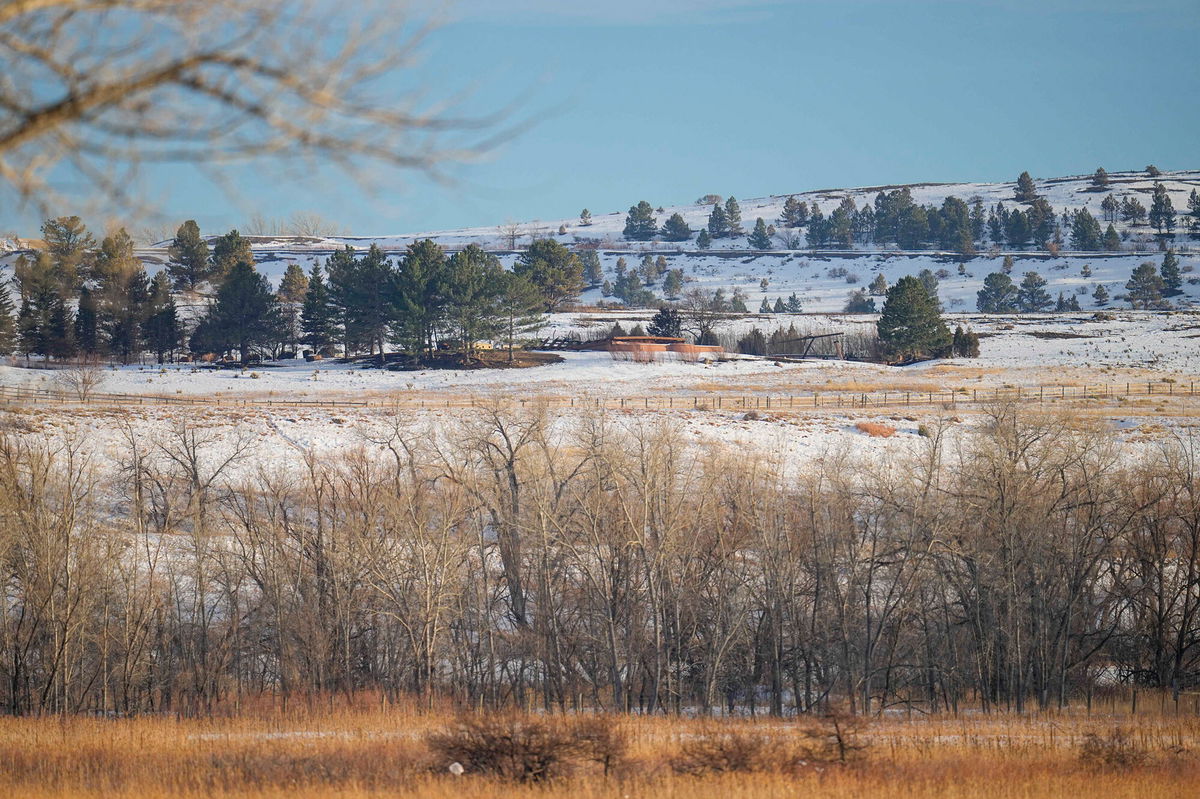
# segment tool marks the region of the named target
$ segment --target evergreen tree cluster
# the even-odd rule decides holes
[[[497,258],[473,244],[450,256],[430,239],[412,244],[395,264],[375,245],[361,255],[348,247],[312,270],[301,314],[302,341],[318,352],[330,352],[339,347],[348,353],[365,352],[382,357],[389,343],[399,346],[413,361],[434,356],[439,348],[450,348],[469,358],[484,339],[504,342],[512,359],[518,340],[541,323],[543,314],[574,298],[584,287],[584,264],[581,258],[553,239],[536,240],[519,258],[512,271],[504,269]]]
[[[417,242],[395,264],[376,246],[360,254],[347,246],[306,275],[298,264],[289,264],[277,292],[255,268],[249,240],[234,230],[209,242],[192,220],[181,225],[169,248],[169,265],[151,279],[134,253],[134,242],[122,228],[97,241],[78,217],[59,217],[42,226],[47,247],[34,256],[22,255],[15,261],[13,281],[0,284],[0,354],[19,353],[59,360],[108,358],[129,364],[150,351],[162,363],[186,349],[197,355],[237,356],[243,363],[264,356],[276,357],[302,342],[321,352],[383,354],[389,345],[397,345],[416,360],[448,347],[468,357],[482,340],[503,341],[512,353],[520,338],[540,323],[544,313],[562,306],[603,275],[596,252],[585,252],[582,258],[552,239],[535,240],[521,255],[512,271],[505,270],[496,258],[474,245],[449,257],[432,241]],[[205,309],[190,331],[185,331],[173,293],[194,291],[207,299]],[[665,257],[644,261],[640,273],[654,283],[664,276],[672,292],[681,290],[682,273],[667,270]]]
[[[180,325],[168,275],[159,272],[152,281],[135,255],[133,239],[121,228],[97,242],[79,217],[69,216],[48,220],[42,227],[46,248],[33,257],[22,255],[15,262],[13,280],[17,294],[15,303],[7,284],[0,287],[0,352],[60,360],[79,358],[94,360],[107,356],[128,364],[147,350],[156,354],[160,363],[173,355],[180,345]],[[16,304],[16,319],[10,314]]]

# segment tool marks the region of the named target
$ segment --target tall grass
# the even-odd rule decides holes
[[[695,799],[742,797],[987,797],[991,799],[1073,796],[1162,798],[1191,796],[1200,782],[1200,719],[1193,715],[990,715],[878,719],[855,732],[860,749],[847,763],[820,754],[830,727],[820,720],[701,720],[659,717],[613,717],[604,723],[624,741],[613,768],[584,767],[541,782],[524,783],[511,775],[450,773],[436,741],[464,721],[446,710],[422,712],[405,707],[352,707],[300,709],[207,719],[147,718],[111,720],[80,718],[0,719],[0,796],[48,797],[319,797],[615,797],[656,796]],[[530,715],[527,724],[576,725],[577,721]],[[495,731],[511,728],[515,718],[509,715]],[[796,754],[814,751],[811,760]]]

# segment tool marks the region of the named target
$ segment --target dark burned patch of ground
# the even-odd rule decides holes
[[[516,352],[511,363],[507,352],[481,352],[470,358],[465,358],[460,354],[445,354],[418,362],[400,361],[387,364],[386,369],[393,371],[454,370],[498,369],[512,369],[529,368],[562,362],[563,358],[555,353],[545,352]]]
[[[1028,331],[1023,334],[1042,339],[1082,339],[1097,338],[1100,336],[1061,331]]]

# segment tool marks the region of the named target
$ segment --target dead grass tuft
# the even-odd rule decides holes
[[[855,428],[871,437],[881,437],[885,438],[893,436],[896,432],[896,428],[886,424],[880,423],[860,421],[855,424]]]

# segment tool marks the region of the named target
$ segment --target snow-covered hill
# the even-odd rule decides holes
[[[698,250],[695,242],[626,241],[622,235],[627,210],[593,214],[591,225],[583,226],[577,216],[554,220],[398,235],[317,237],[256,237],[252,239],[258,268],[277,283],[290,262],[308,269],[342,246],[365,248],[375,243],[397,257],[411,243],[430,237],[451,251],[474,243],[496,253],[507,267],[515,262],[521,248],[534,238],[553,238],[570,247],[595,247],[610,280],[619,257],[635,268],[644,254],[663,255],[670,269],[682,269],[686,286],[744,292],[749,310],[757,311],[764,297],[769,303],[796,293],[807,312],[840,312],[850,291],[864,289],[878,273],[890,283],[926,268],[941,275],[940,296],[949,311],[969,311],[975,308],[975,296],[988,272],[1000,271],[1006,253],[1014,257],[1013,280],[1018,282],[1025,271],[1036,271],[1046,279],[1051,296],[1074,294],[1084,310],[1098,307],[1090,295],[1102,283],[1114,298],[1122,293],[1132,270],[1145,261],[1162,262],[1153,228],[1117,221],[1114,225],[1123,238],[1121,252],[1071,252],[1065,247],[1056,257],[1033,246],[1015,252],[987,243],[973,259],[938,251],[900,251],[893,246],[863,245],[841,249],[752,251],[745,236],[718,239],[711,250]],[[1036,189],[1059,214],[1085,206],[1101,221],[1104,197],[1137,197],[1147,209],[1156,181],[1165,187],[1179,216],[1173,245],[1179,253],[1184,274],[1184,295],[1173,299],[1178,308],[1200,304],[1200,248],[1189,237],[1186,225],[1189,195],[1200,188],[1200,170],[1165,172],[1154,178],[1143,172],[1113,172],[1106,192],[1094,189],[1089,175],[1034,180]],[[917,204],[938,206],[952,195],[969,203],[978,197],[987,209],[1002,201],[1009,209],[1022,207],[1014,201],[1014,183],[926,183],[907,186]],[[860,207],[899,185],[810,191],[791,195],[828,215],[848,196]],[[739,198],[743,227],[750,230],[758,217],[776,225],[789,194],[759,198]],[[705,226],[712,207],[704,203],[663,207],[656,215],[659,225],[678,212],[695,231]],[[166,241],[139,253],[150,269],[166,263]],[[598,288],[585,292],[581,302],[592,305],[607,300]],[[1113,299],[1108,306],[1127,307],[1126,303]]]
[[[533,238],[553,238],[567,245],[596,244],[605,249],[640,250],[695,250],[695,241],[677,243],[654,240],[646,242],[627,242],[622,235],[628,209],[603,213],[593,213],[591,225],[582,225],[578,216],[453,230],[420,232],[400,235],[259,238],[255,246],[264,249],[331,249],[345,246],[366,247],[373,243],[387,249],[401,249],[414,242],[431,237],[449,250],[475,244],[490,250],[510,249],[510,236],[515,236],[519,247]],[[929,183],[820,190],[757,198],[739,198],[743,226],[748,232],[760,216],[769,224],[777,224],[787,197],[793,196],[811,206],[818,205],[827,216],[848,196],[859,206],[873,202],[878,193],[908,187],[916,205],[939,205],[950,195],[971,203],[977,196],[988,209],[1000,201],[1010,208],[1022,207],[1014,201],[1016,181],[1003,183]],[[1200,170],[1165,172],[1155,179],[1144,172],[1110,172],[1108,191],[1097,191],[1091,184],[1091,175],[1060,177],[1034,181],[1037,192],[1058,212],[1086,207],[1098,219],[1103,219],[1101,204],[1109,193],[1119,200],[1128,195],[1139,199],[1148,209],[1155,182],[1163,183],[1178,214],[1187,214],[1189,193],[1200,190]],[[660,225],[678,212],[695,232],[706,225],[712,206],[699,203],[664,207],[656,215]],[[1124,245],[1130,249],[1155,249],[1152,229],[1144,225],[1133,227],[1119,221],[1115,225],[1119,232],[1130,234]],[[745,236],[719,239],[713,249],[728,250],[752,250]],[[656,205],[653,198],[632,198],[631,205],[642,199]]]
[[[519,255],[510,246],[515,235],[518,248],[535,238],[553,238],[568,246],[596,246],[606,273],[611,278],[617,260],[623,257],[634,268],[645,253],[663,254],[670,269],[683,269],[686,285],[725,290],[726,296],[741,288],[751,311],[757,310],[763,298],[770,301],[796,293],[806,311],[829,312],[842,310],[849,292],[866,286],[878,272],[890,283],[926,268],[942,275],[940,294],[948,310],[974,310],[976,292],[987,274],[1001,269],[1006,249],[989,245],[974,259],[937,251],[901,252],[893,246],[866,245],[843,250],[804,250],[752,251],[745,236],[718,239],[710,251],[697,250],[695,242],[628,242],[622,236],[627,210],[593,214],[591,225],[581,225],[579,217],[455,230],[381,236],[257,239],[254,245],[262,269],[277,280],[290,261],[307,267],[342,246],[366,247],[374,243],[393,253],[427,237],[452,250],[474,243],[497,253],[509,267]],[[1156,181],[1165,187],[1179,216],[1175,240],[1185,278],[1184,293],[1174,304],[1184,308],[1200,301],[1200,277],[1200,247],[1190,247],[1185,224],[1189,195],[1200,188],[1200,170],[1165,172],[1154,178],[1143,172],[1110,172],[1107,192],[1094,189],[1090,175],[1035,180],[1036,189],[1058,214],[1084,207],[1102,221],[1104,197],[1136,197],[1148,209]],[[1027,271],[1036,271],[1046,279],[1051,295],[1074,293],[1083,309],[1097,308],[1090,295],[1097,284],[1104,284],[1110,295],[1121,295],[1132,270],[1143,261],[1162,261],[1153,228],[1118,221],[1114,225],[1123,238],[1122,251],[1113,253],[1074,253],[1064,248],[1057,257],[1035,247],[1013,252],[1015,282]],[[927,183],[907,186],[917,204],[938,206],[951,195],[969,203],[978,197],[987,209],[1002,201],[1009,209],[1022,207],[1014,201],[1016,181],[1004,183]],[[859,206],[873,202],[878,193],[905,187],[877,186],[811,191],[792,195],[828,215],[848,196]],[[750,230],[758,216],[770,224],[777,223],[789,194],[739,200],[743,227]],[[660,225],[676,212],[696,231],[706,225],[711,205],[664,206],[656,215]],[[598,288],[584,293],[582,301],[591,305],[605,300]],[[1125,303],[1113,300],[1109,305],[1123,308]]]

